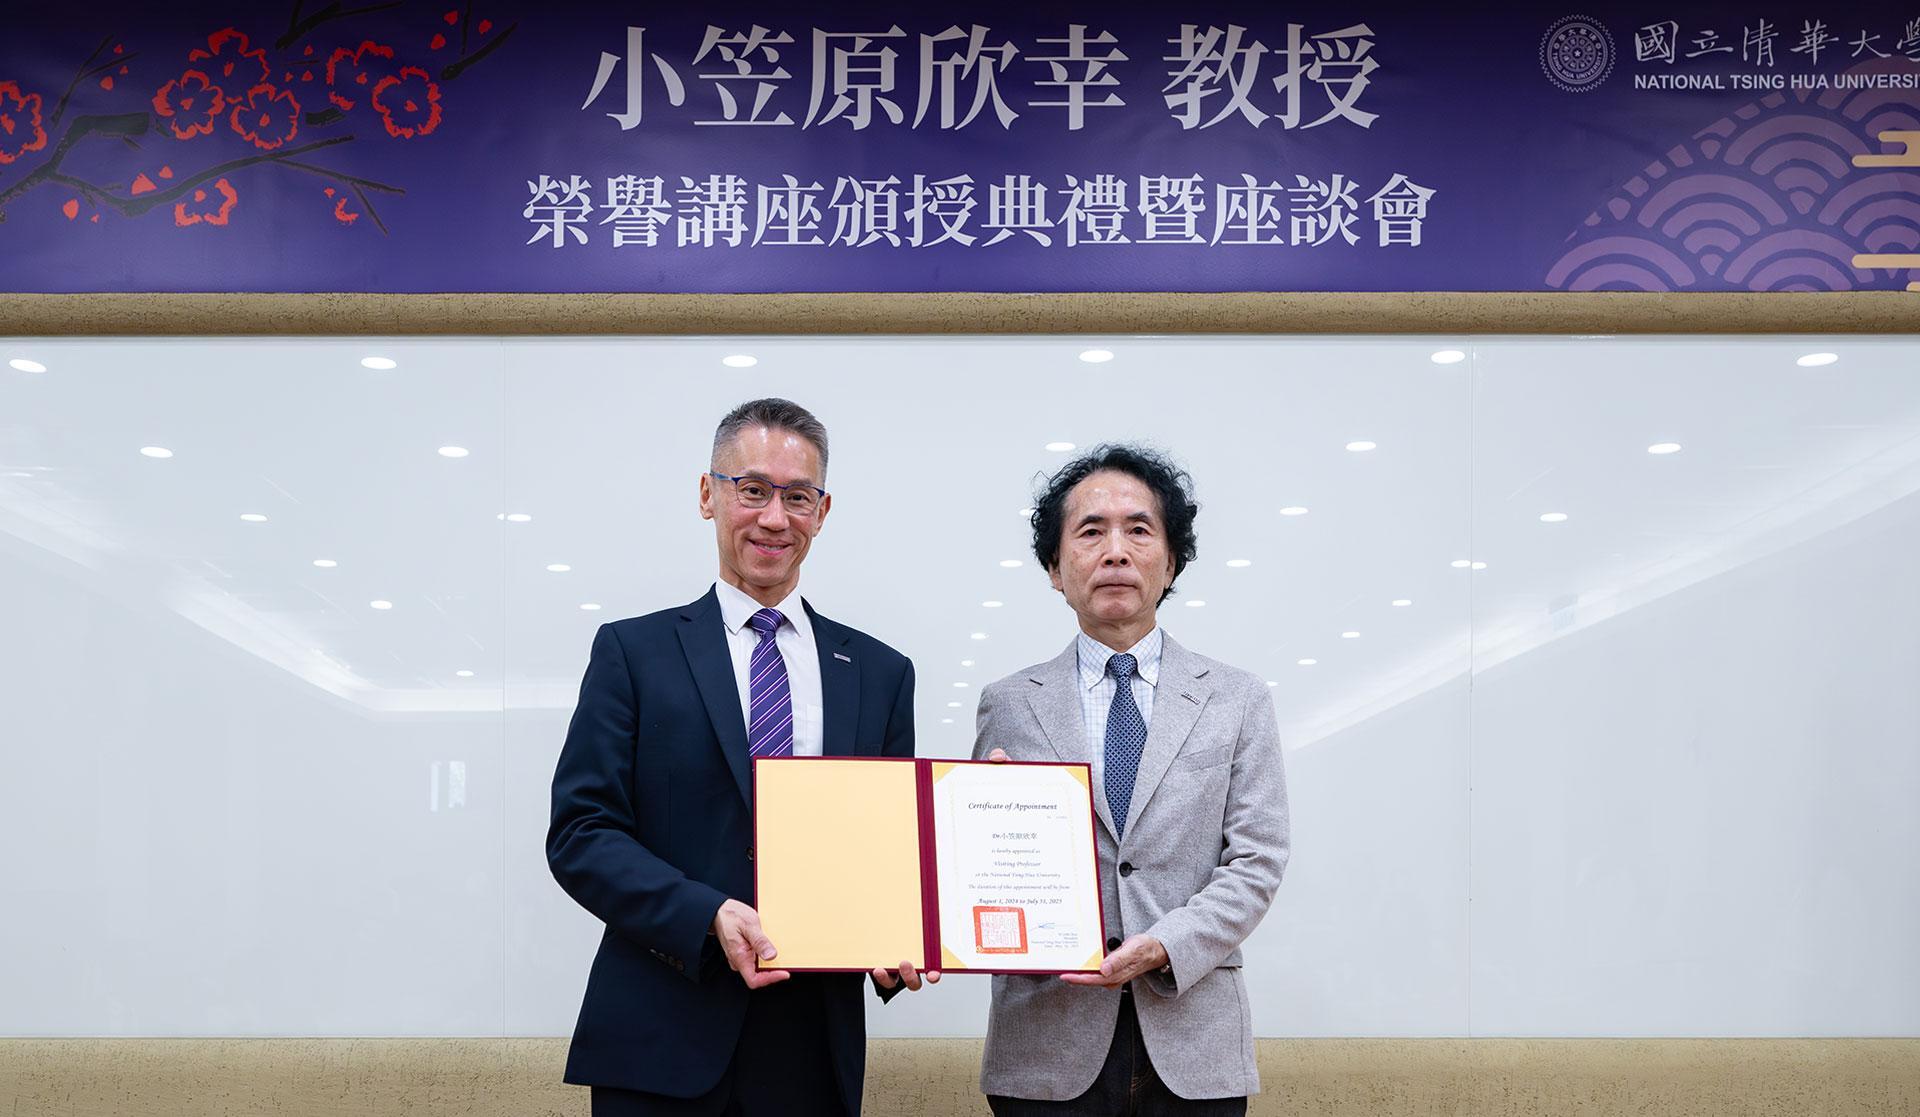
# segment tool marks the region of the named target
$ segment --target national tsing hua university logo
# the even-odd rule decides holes
[[[1583,93],[1595,89],[1605,81],[1614,66],[1616,53],[1612,36],[1601,21],[1585,15],[1565,16],[1552,24],[1542,38],[1540,49],[1540,61],[1544,72],[1555,85],[1568,92]]]

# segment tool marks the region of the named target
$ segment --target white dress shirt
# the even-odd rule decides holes
[[[815,636],[797,588],[776,607],[783,619],[775,633],[776,644],[786,667],[793,710],[793,756],[821,757],[823,748],[822,680]],[[723,581],[715,583],[745,725],[751,722],[750,661],[761,635],[747,623],[764,606],[737,588]]]
[[[1104,753],[1108,715],[1115,692],[1115,681],[1107,672],[1107,663],[1116,652],[1082,631],[1077,638],[1077,659],[1083,688],[1081,695],[1083,716],[1091,760],[1091,773],[1094,788],[1104,788]],[[1150,728],[1153,703],[1162,656],[1163,632],[1157,625],[1127,652],[1136,659],[1136,670],[1131,680],[1131,691],[1144,725]]]

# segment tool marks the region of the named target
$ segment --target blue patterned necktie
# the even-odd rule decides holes
[[[1147,727],[1132,694],[1131,681],[1137,665],[1133,655],[1115,654],[1107,662],[1107,674],[1115,679],[1115,691],[1107,717],[1104,759],[1104,785],[1117,837],[1124,837],[1124,829],[1141,757],[1147,738]]]
[[[759,641],[752,651],[750,665],[748,744],[751,757],[790,757],[793,753],[793,716],[787,671],[776,642],[776,632],[783,618],[780,612],[770,608],[757,611],[747,622],[759,635]]]

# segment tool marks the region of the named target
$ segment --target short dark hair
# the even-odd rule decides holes
[[[1044,481],[1031,516],[1034,553],[1042,567],[1052,572],[1058,565],[1068,495],[1075,486],[1097,472],[1116,471],[1139,479],[1157,498],[1169,549],[1174,563],[1173,577],[1160,601],[1174,594],[1174,581],[1197,556],[1197,538],[1193,526],[1200,506],[1194,501],[1192,477],[1161,453],[1143,446],[1127,444],[1102,444],[1076,458]]]
[[[775,397],[750,400],[737,406],[724,416],[715,431],[711,464],[717,465],[722,451],[743,431],[749,428],[764,427],[787,431],[804,438],[816,448],[820,458],[822,481],[826,472],[828,460],[828,435],[824,424],[805,408],[789,400]]]

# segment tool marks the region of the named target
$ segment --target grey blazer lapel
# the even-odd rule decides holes
[[[1048,743],[1059,761],[1065,763],[1090,763],[1089,746],[1081,701],[1076,638],[1059,656],[1035,670],[1029,678],[1028,700]],[[1095,813],[1110,835],[1116,835],[1115,827],[1103,788],[1092,788]]]
[[[1158,684],[1155,689],[1151,719],[1128,811],[1127,832],[1135,832],[1134,826],[1164,777],[1171,763],[1194,728],[1211,694],[1211,686],[1205,677],[1210,669],[1204,661],[1188,652],[1163,631],[1163,646]]]

